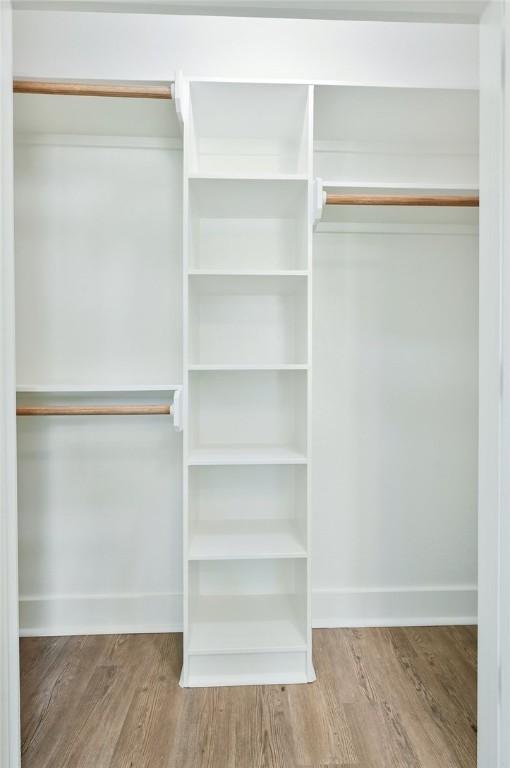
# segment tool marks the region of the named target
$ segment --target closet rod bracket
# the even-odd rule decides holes
[[[182,71],[177,71],[173,83],[171,83],[171,93],[175,106],[178,122],[182,133],[188,112],[189,96],[189,83],[184,78]]]
[[[322,218],[324,210],[324,206],[326,205],[327,195],[323,185],[323,180],[317,177],[314,181],[313,190],[313,201],[312,220],[314,226],[319,223]]]
[[[175,430],[179,432],[183,431],[182,420],[182,394],[181,390],[176,390],[174,393],[173,402],[171,408],[171,414],[173,418],[173,422]]]

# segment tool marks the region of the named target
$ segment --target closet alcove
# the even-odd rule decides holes
[[[25,634],[184,630],[183,686],[313,681],[311,631],[314,617],[340,612],[348,624],[352,582],[362,591],[381,583],[388,589],[379,604],[366,604],[366,619],[386,610],[393,585],[457,584],[475,571],[477,390],[477,207],[450,203],[478,195],[478,96],[476,91],[280,82],[231,82],[183,78],[175,100],[18,93],[15,97],[16,324],[18,405],[172,404],[175,392],[182,392],[183,432],[175,431],[169,416],[18,417],[21,626]],[[437,198],[437,205],[329,205],[327,194]],[[329,595],[331,578],[344,587]],[[448,604],[428,610],[447,616]],[[461,554],[452,561],[452,540]]]
[[[167,100],[15,94],[15,194],[17,385],[19,406],[69,405],[170,404],[182,383],[182,294],[181,241],[182,217],[182,142],[174,105]],[[181,439],[169,416],[60,417],[18,417],[20,612],[21,631],[30,634],[82,633],[132,630],[138,626],[165,628],[170,613],[168,585],[181,581]]]

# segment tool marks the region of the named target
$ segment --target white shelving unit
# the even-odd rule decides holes
[[[311,342],[312,128],[313,88],[305,84],[184,81],[181,98],[184,128],[184,555],[184,653],[181,685],[190,686],[305,682],[315,679],[311,653],[309,554]]]

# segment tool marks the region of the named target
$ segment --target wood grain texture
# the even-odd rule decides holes
[[[326,198],[326,205],[333,205],[376,206],[407,206],[430,207],[479,207],[479,200],[478,196],[455,195],[398,195],[376,194],[347,194],[327,193]]]
[[[63,95],[109,97],[140,98],[172,99],[170,85],[127,85],[111,83],[88,83],[56,81],[22,80],[13,80],[13,93],[20,93],[54,95]]]
[[[59,638],[29,638],[21,640],[22,768],[288,768],[476,768],[476,629],[464,627],[314,630],[314,658],[318,681],[310,685],[187,689],[178,686],[181,661],[181,636],[176,634],[102,636]]]
[[[171,415],[173,408],[169,405],[120,405],[98,406],[65,406],[61,405],[49,406],[31,406],[17,407],[16,412],[16,416],[94,416],[117,415]]]

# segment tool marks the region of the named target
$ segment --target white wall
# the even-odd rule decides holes
[[[315,625],[470,620],[476,613],[476,520],[477,277],[476,238],[472,235],[352,235],[345,239],[322,233],[315,237],[314,304],[314,441],[313,572]],[[135,426],[20,425],[21,621],[25,632],[97,629],[178,627],[180,620],[180,532],[179,437],[153,422],[141,427],[139,444]],[[263,20],[18,12],[16,16],[15,65],[17,76],[143,79],[172,79],[175,69],[208,76],[283,77],[468,88],[477,84],[477,37],[475,27]],[[34,239],[34,211],[48,211],[44,202],[66,167],[75,170],[75,155],[49,141],[20,153],[20,170],[49,169],[49,187],[35,187],[29,206],[21,187],[18,210],[19,252],[18,312],[24,348],[19,350],[19,372],[30,363],[30,317],[39,310],[37,287],[46,285],[40,262],[37,283],[30,284],[30,262],[44,252],[59,290],[66,296],[66,274],[59,268],[71,239],[50,240],[62,230],[57,215],[41,220]],[[161,239],[157,265],[172,279],[179,273],[180,230],[176,220]],[[181,181],[179,165],[168,165],[168,206],[176,216],[173,194]],[[101,177],[114,201],[124,177],[106,170]],[[96,161],[81,164],[81,183],[92,184],[99,170]],[[65,204],[69,214],[79,216],[79,196],[70,194]],[[135,245],[126,264],[116,263],[116,271],[137,269]],[[67,257],[81,264],[88,254],[73,250]],[[123,149],[130,160],[149,150]],[[66,355],[66,328],[57,344]],[[126,293],[118,292],[117,301],[125,309]],[[116,275],[101,273],[106,286]],[[69,352],[69,361],[79,363],[79,354]],[[135,194],[151,194],[143,185]],[[180,357],[174,343],[171,358]]]
[[[94,13],[72,13],[20,11],[15,13],[14,42],[16,76],[173,80],[176,71],[181,70],[188,76],[322,80],[335,80],[365,84],[386,84],[451,87],[478,87],[478,30],[476,25],[455,25],[285,19],[261,19]]]
[[[473,616],[476,578],[477,408],[477,320],[478,263],[476,235],[424,233],[384,232],[375,225],[367,232],[316,234],[314,245],[314,380],[313,573],[316,623],[333,624],[339,615],[354,625],[377,618],[403,624],[424,616]]]
[[[174,133],[178,132],[174,106],[166,102],[67,99],[15,97],[15,181],[17,384],[24,389],[39,385],[59,387],[86,385],[115,388],[181,384],[181,287],[182,151]],[[149,624],[155,628],[179,624],[181,577],[181,440],[168,417],[112,418],[90,419],[18,419],[21,625],[36,627],[54,626],[69,632],[104,628],[111,621],[119,629]],[[172,393],[127,393],[97,396],[101,402],[168,402]],[[118,137],[125,131],[152,135]],[[27,403],[43,396],[28,394],[22,396]],[[117,136],[105,135],[105,126]]]

